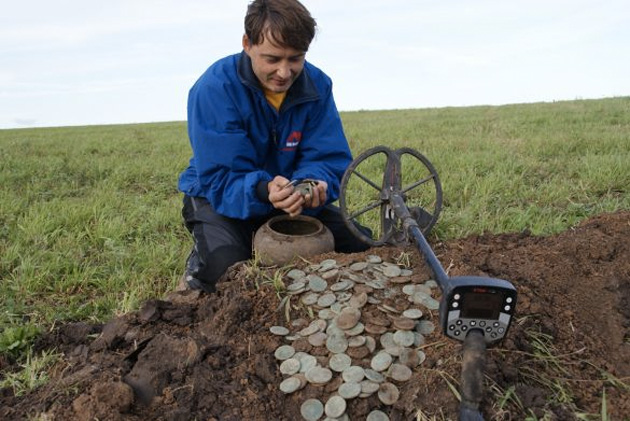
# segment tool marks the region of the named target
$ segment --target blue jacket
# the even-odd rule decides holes
[[[289,90],[278,113],[268,102],[252,69],[250,58],[243,52],[222,59],[212,65],[190,89],[188,103],[188,133],[193,153],[188,168],[180,174],[178,189],[189,196],[206,198],[217,212],[228,217],[243,219],[268,214],[274,209],[268,199],[267,184],[276,174],[291,179],[311,178],[328,182],[328,203],[338,199],[340,179],[352,158],[332,93],[332,83],[329,77],[308,62]]]

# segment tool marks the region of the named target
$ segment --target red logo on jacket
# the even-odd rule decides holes
[[[286,144],[284,148],[281,150],[286,151],[292,151],[296,149],[300,142],[302,138],[302,133],[298,131],[293,131],[288,137],[286,140]]]

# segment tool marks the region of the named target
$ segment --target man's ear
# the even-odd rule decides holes
[[[251,47],[251,44],[247,34],[244,34],[242,38],[242,46],[246,53],[249,54],[249,51]]]

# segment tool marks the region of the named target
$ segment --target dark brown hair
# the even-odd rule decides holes
[[[245,18],[245,32],[251,44],[256,45],[264,42],[265,36],[269,36],[272,43],[285,48],[289,47],[299,51],[307,51],[315,34],[316,22],[305,7],[298,0],[255,0],[249,4]]]

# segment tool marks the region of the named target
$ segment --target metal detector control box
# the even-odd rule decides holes
[[[501,340],[506,334],[513,316],[517,297],[516,290],[510,282],[494,278],[467,276],[449,278],[440,305],[440,318],[444,333],[449,337],[462,341],[471,330],[476,329],[483,332],[486,343],[492,343]]]

